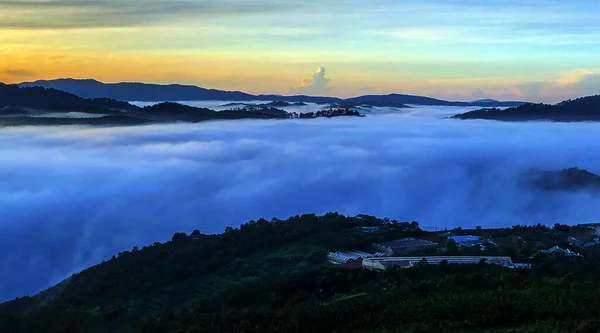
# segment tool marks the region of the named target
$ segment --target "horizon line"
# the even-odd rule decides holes
[[[488,100],[498,102],[505,102],[534,103],[534,102],[523,100],[500,100],[492,98],[485,98],[469,100],[450,100],[424,95],[407,94],[395,92],[384,94],[373,94],[357,95],[350,97],[342,97],[329,95],[325,96],[319,95],[307,95],[303,94],[289,95],[274,93],[267,93],[255,94],[239,90],[228,90],[209,88],[195,84],[171,83],[161,83],[137,81],[125,81],[109,82],[103,81],[93,78],[86,78],[58,77],[60,78],[46,79],[39,79],[31,81],[24,81],[12,84],[19,86],[23,84],[33,84],[42,81],[48,82],[57,81],[65,81],[69,80],[74,81],[93,81],[105,85],[128,84],[139,84],[161,86],[176,86],[193,87],[202,89],[219,91],[223,92],[240,93],[258,97],[263,96],[296,97],[302,96],[316,98],[335,98],[342,101],[355,98],[369,96],[387,96],[396,95],[431,98],[440,101],[448,102],[469,103]],[[12,83],[0,82],[9,85]]]

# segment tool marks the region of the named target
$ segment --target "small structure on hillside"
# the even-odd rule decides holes
[[[348,251],[346,252],[332,252],[328,253],[327,257],[330,263],[335,264],[346,264],[353,261],[361,260],[367,258],[378,257],[382,257],[386,254],[382,253],[375,253],[373,254],[360,251]]]
[[[385,270],[391,267],[409,268],[421,264],[428,264],[437,265],[442,263],[453,264],[478,264],[482,262],[499,265],[507,268],[513,266],[513,263],[510,257],[490,256],[427,256],[423,257],[395,257],[369,258],[363,259],[363,268],[374,270]]]
[[[582,248],[589,247],[593,247],[599,244],[600,243],[600,239],[597,237],[574,237],[570,236],[569,238],[568,236],[569,245],[572,245],[577,246]]]
[[[511,257],[512,263],[513,261],[513,266],[509,268],[524,269],[531,269],[532,267],[532,261],[530,258],[526,257]]]
[[[360,231],[366,233],[373,233],[390,231],[390,225],[380,225],[378,226],[360,226],[355,228],[359,230]]]
[[[468,247],[468,248],[481,246],[486,242],[478,236],[468,235],[463,235],[461,236],[448,236],[448,240],[452,240],[456,242],[456,244],[460,247]]]
[[[388,242],[382,243],[377,243],[373,244],[374,248],[384,253],[388,256],[399,255],[404,255],[409,253],[427,249],[437,248],[438,244],[430,241],[413,238],[405,238]]]
[[[583,257],[582,255],[569,249],[563,249],[558,246],[555,246],[547,250],[542,250],[541,252],[548,255],[556,257],[564,256],[569,257]]]

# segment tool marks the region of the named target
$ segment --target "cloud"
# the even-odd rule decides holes
[[[313,75],[311,79],[304,79],[302,82],[300,87],[290,87],[290,94],[297,94],[317,96],[329,96],[329,79],[325,77],[326,73],[326,69],[323,67],[319,67]]]
[[[560,77],[556,80],[556,84],[559,86],[571,86],[583,80],[588,76],[596,74],[596,72],[588,70],[577,70],[575,71],[569,72]]]
[[[34,75],[34,73],[30,71],[22,69],[2,69],[4,70],[0,70],[0,74],[3,74],[9,77],[30,77]]]
[[[596,70],[577,70],[565,74],[556,81],[556,85],[560,88],[568,90],[570,94],[582,96],[587,95],[596,95],[600,94],[600,71]]]
[[[337,211],[351,215],[363,213],[409,221],[416,220],[426,227],[491,227],[538,223],[573,223],[599,221],[598,195],[587,193],[541,193],[525,187],[516,180],[528,168],[560,169],[577,166],[600,174],[600,152],[596,148],[600,135],[595,124],[515,123],[439,119],[466,109],[421,107],[402,112],[380,110],[364,118],[269,121],[231,121],[118,128],[40,127],[0,129],[0,251],[0,301],[39,291],[77,271],[108,258],[119,251],[170,239],[174,232],[198,229],[207,233],[222,232],[227,225],[235,226],[252,219],[290,216],[303,213]]]
[[[477,100],[483,99],[487,98],[487,96],[483,90],[479,89],[478,90],[472,93],[472,97]]]
[[[576,93],[584,95],[600,95],[600,73],[592,73],[594,74],[589,74],[584,77],[579,81],[572,85],[575,92]]]
[[[208,19],[221,16],[228,16],[253,15],[274,12],[290,12],[314,3],[314,1],[307,1],[300,5],[285,1],[253,0],[110,0],[50,0],[46,1],[36,0],[0,0],[0,11],[8,14],[0,16],[0,27],[18,29],[58,29],[139,26],[185,18],[190,19]]]

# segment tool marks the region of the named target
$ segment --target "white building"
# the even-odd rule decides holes
[[[330,263],[337,264],[343,264],[347,263],[351,261],[362,259],[376,257],[382,257],[386,254],[380,252],[373,254],[360,251],[350,251],[346,252],[332,252],[328,253],[327,257]]]
[[[483,259],[486,263],[499,265],[505,267],[510,267],[514,265],[510,257],[496,256],[428,256],[426,257],[387,257],[367,258],[363,260],[363,267],[372,270],[385,270],[389,267],[395,267],[408,268],[413,267],[421,263],[433,264],[436,265],[446,261],[449,264],[479,264]]]

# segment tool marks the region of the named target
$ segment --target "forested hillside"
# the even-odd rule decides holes
[[[464,113],[453,116],[453,118],[460,119],[483,119],[507,121],[518,121],[543,120],[561,122],[590,121],[600,121],[600,95],[594,96],[584,97],[572,100],[567,100],[554,105],[542,104],[527,104],[502,110],[495,108],[487,108]]]
[[[7,85],[0,83],[0,126],[15,126],[96,125],[119,125],[126,126],[157,123],[188,122],[192,123],[213,120],[260,119],[268,119],[327,118],[345,116],[361,116],[360,112],[348,108],[327,108],[320,111],[298,114],[273,107],[273,103],[236,108],[220,111],[184,105],[171,102],[164,102],[142,108],[125,102],[106,98],[86,99],[58,90],[39,87],[20,87],[16,85]]]
[[[382,272],[336,267],[326,261],[328,251],[360,250],[369,251],[373,243],[408,237],[420,237],[446,245],[444,233],[419,230],[418,224],[365,216],[349,217],[330,212],[323,216],[310,215],[296,216],[284,221],[276,219],[252,221],[218,235],[205,235],[196,229],[190,234],[176,233],[170,241],[120,253],[111,259],[72,276],[60,284],[33,297],[25,297],[0,305],[0,332],[319,332],[596,332],[599,328],[600,308],[596,307],[600,294],[600,246],[589,248],[583,258],[555,258],[534,252],[536,247],[559,243],[568,235],[582,234],[592,230],[589,226],[571,227],[558,225],[551,229],[540,225],[529,227],[517,226],[505,229],[453,230],[455,234],[476,234],[496,242],[497,248],[489,250],[489,254],[532,253],[535,267],[531,270],[513,270],[483,263],[461,266],[444,264],[437,266],[423,264],[410,269],[392,269]],[[364,232],[364,227],[377,227],[380,232]],[[445,248],[452,253],[460,250],[448,243]]]

